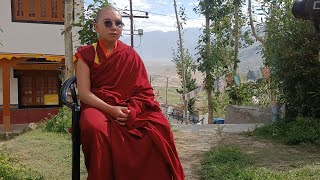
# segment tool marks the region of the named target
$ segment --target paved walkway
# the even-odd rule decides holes
[[[249,130],[251,130],[261,125],[262,124],[211,124],[197,125],[191,124],[187,125],[183,124],[172,123],[172,128],[177,130],[181,130],[194,132],[199,131],[209,131],[216,132],[219,128],[222,129],[223,132],[227,132],[236,133],[243,132]],[[17,134],[21,133],[24,129],[29,128],[28,125],[30,124],[14,124],[16,125],[11,125],[11,133],[16,134]],[[5,134],[4,130],[3,125],[0,125],[0,135],[1,135]]]
[[[208,131],[217,132],[219,128],[223,131],[221,132],[230,133],[237,133],[244,132],[248,130],[251,130],[261,125],[262,124],[213,124],[195,125],[173,124],[172,125],[172,129],[187,131],[195,132],[198,131]]]
[[[11,129],[11,133],[16,134],[18,134],[21,133],[26,127],[27,129],[29,124],[13,124],[15,125],[10,125]],[[0,124],[0,135],[1,135],[5,134],[4,129],[2,124]]]

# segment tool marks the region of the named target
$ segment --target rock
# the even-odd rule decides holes
[[[209,114],[207,113],[203,115],[199,115],[200,120],[201,119],[204,118],[203,121],[202,125],[203,124],[209,124],[208,117]]]
[[[271,122],[271,108],[263,108],[253,107],[243,106],[229,105],[226,109],[225,124],[237,124],[256,123],[262,123]]]

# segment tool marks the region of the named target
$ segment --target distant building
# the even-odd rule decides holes
[[[64,45],[64,36],[60,34],[64,28],[64,0],[1,0],[0,13],[0,26],[3,32],[0,31],[0,71],[0,124],[4,124],[4,131],[11,132],[10,124],[18,124],[34,122],[39,122],[42,118],[50,116],[47,113],[55,114],[61,106],[59,95],[59,91],[61,84],[60,75],[64,65],[64,56],[65,52]],[[74,13],[74,21],[78,21],[78,15],[81,14],[83,7],[81,0],[75,0],[79,6],[75,6]],[[73,35],[77,35],[77,30],[73,28]],[[79,46],[78,40],[73,46]]]

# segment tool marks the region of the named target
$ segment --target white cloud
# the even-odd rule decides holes
[[[149,14],[149,18],[147,19],[138,18],[134,18],[134,25],[135,29],[142,29],[146,32],[155,31],[173,31],[177,30],[176,27],[176,20],[174,12],[173,1],[171,0],[134,0],[133,7],[134,10],[138,10],[150,12]],[[198,18],[191,18],[187,20],[187,24],[183,28],[201,28],[205,22],[204,17]],[[128,0],[108,0],[111,4],[115,3],[115,7],[119,9],[129,9],[129,5],[130,5]],[[130,30],[130,23],[129,18],[123,18],[125,25],[124,30]],[[144,16],[146,14],[135,11],[133,15],[140,15]],[[187,4],[185,1],[177,0],[177,4],[181,4],[182,1],[184,5]],[[198,2],[191,2],[187,5],[193,5]],[[186,13],[192,13],[192,10],[190,10]],[[88,3],[93,0],[87,0]],[[187,17],[193,17],[188,15],[187,15]],[[126,31],[123,32],[126,33]],[[130,12],[125,12],[128,13]]]
[[[183,27],[188,28],[202,28],[205,24],[205,18],[199,18],[195,19],[191,19],[187,20],[187,22],[185,26]]]
[[[188,5],[193,6],[198,6],[199,5],[199,1],[194,2],[188,3]]]
[[[155,2],[163,5],[167,5],[169,3],[165,0],[158,0]]]
[[[166,16],[155,15],[151,14],[148,19],[134,19],[135,30],[136,29],[142,29],[146,32],[155,31],[164,31],[164,32],[177,30],[176,25],[176,19],[174,14],[173,14]],[[203,18],[199,18],[195,19],[191,19],[187,20],[186,25],[184,25],[184,28],[202,28],[205,23],[205,19]],[[124,29],[129,29],[130,27],[130,23],[128,18],[124,19],[123,20],[126,25]]]
[[[133,9],[146,10],[150,9],[152,5],[146,2],[146,0],[134,0],[133,5]],[[115,4],[115,7],[120,9],[124,9],[125,8],[129,9],[130,5],[130,2],[127,0],[109,0],[109,3],[114,4]]]

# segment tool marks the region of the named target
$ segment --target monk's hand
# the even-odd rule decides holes
[[[115,106],[114,106],[112,111],[111,114],[116,120],[116,122],[120,124],[121,125],[125,125],[125,120],[126,122],[129,115],[130,111],[127,107]]]

